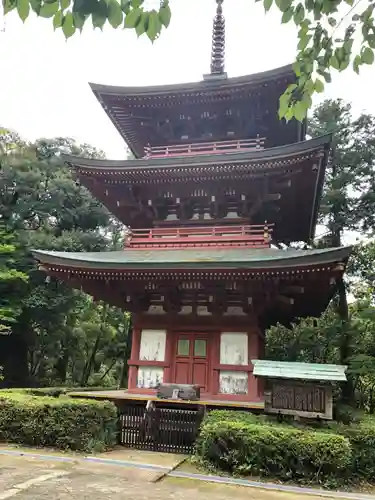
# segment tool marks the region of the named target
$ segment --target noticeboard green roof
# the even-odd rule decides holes
[[[254,365],[253,374],[255,376],[267,378],[281,379],[315,380],[313,381],[329,381],[333,382],[338,381],[346,381],[346,373],[347,366],[342,365],[328,364],[305,363],[299,362],[285,362],[266,360],[252,360],[252,364]]]

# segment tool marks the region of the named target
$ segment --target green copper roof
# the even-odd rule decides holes
[[[304,380],[327,381],[346,381],[346,377],[345,373],[347,366],[342,365],[305,363],[295,362],[284,362],[264,360],[251,360],[254,367],[253,374],[254,376],[270,378],[297,379]]]
[[[179,269],[184,268],[195,269],[199,268],[212,269],[272,269],[325,264],[346,260],[351,252],[351,247],[341,247],[330,249],[300,250],[292,249],[282,250],[269,248],[265,249],[204,248],[166,249],[147,250],[143,249],[128,249],[121,251],[97,252],[61,252],[37,250],[32,251],[34,258],[42,263],[53,265],[86,269],[92,268],[97,269],[125,270],[142,269]]]
[[[169,95],[177,93],[182,93],[198,91],[199,92],[215,89],[221,90],[246,84],[253,84],[255,85],[277,79],[291,77],[295,75],[292,64],[270,70],[243,76],[218,79],[209,79],[196,82],[192,82],[179,84],[172,84],[152,86],[140,86],[132,87],[107,85],[92,83],[89,84],[93,92],[100,94],[106,94],[120,96],[143,96],[154,95],[159,96],[163,94]]]
[[[96,170],[104,172],[107,171],[127,171],[134,170],[135,172],[150,171],[154,173],[165,170],[172,167],[191,167],[198,170],[207,169],[207,165],[218,166],[222,164],[226,166],[229,164],[234,166],[238,164],[245,163],[248,171],[252,165],[255,169],[262,169],[262,163],[273,161],[281,161],[287,157],[304,154],[323,148],[329,150],[332,139],[332,134],[327,134],[319,137],[286,145],[263,149],[264,150],[235,151],[223,153],[208,154],[185,156],[187,155],[153,158],[144,158],[132,160],[123,160],[93,159],[70,155],[63,155],[64,161],[82,169],[86,168],[92,172]]]

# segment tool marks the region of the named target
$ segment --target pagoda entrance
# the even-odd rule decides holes
[[[209,338],[207,334],[201,333],[180,333],[176,334],[175,353],[174,382],[181,384],[192,384],[199,385],[202,392],[208,392],[209,368],[208,358],[209,354]]]

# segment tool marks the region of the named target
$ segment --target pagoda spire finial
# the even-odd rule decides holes
[[[222,8],[223,0],[216,0],[217,5],[216,14],[213,21],[212,47],[211,58],[211,74],[214,75],[224,74],[225,60],[225,19],[223,15],[223,10]]]

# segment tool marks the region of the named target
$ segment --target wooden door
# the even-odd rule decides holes
[[[208,370],[208,336],[203,334],[183,333],[185,334],[178,334],[176,339],[175,354],[175,373],[174,379],[175,383],[199,385],[202,392],[207,392],[209,375]]]

